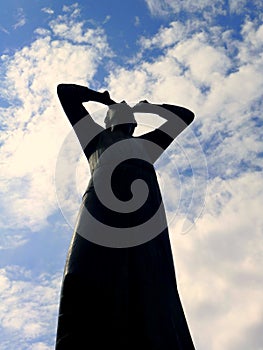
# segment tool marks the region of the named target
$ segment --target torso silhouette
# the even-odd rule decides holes
[[[103,349],[110,348],[127,350],[136,348],[148,350],[193,350],[194,348],[177,290],[174,267],[168,232],[161,195],[153,164],[157,155],[149,149],[151,142],[158,140],[158,147],[164,149],[171,143],[171,139],[159,130],[137,137],[115,133],[109,130],[101,129],[97,136],[85,147],[84,151],[91,167],[91,178],[83,199],[67,259],[62,286],[56,346],[56,350],[74,349]],[[146,241],[142,244],[138,244],[138,237],[127,237],[129,245],[124,246],[121,238],[119,248],[115,240],[112,246],[110,237],[106,246],[98,244],[98,234],[105,243],[105,237],[91,217],[109,227],[117,228],[125,234],[127,228],[139,226],[158,212],[158,220],[164,223],[162,232],[154,236],[149,232],[143,232]],[[133,197],[131,184],[139,178],[146,183],[149,191],[148,196],[142,206],[131,212],[113,210],[110,201],[108,206],[101,203],[96,192],[96,186],[100,187],[107,186],[112,167],[114,168],[110,181],[112,191],[117,199],[116,206],[119,202],[130,203]],[[91,214],[88,218],[85,212]]]

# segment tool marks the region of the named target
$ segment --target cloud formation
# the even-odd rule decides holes
[[[25,17],[24,9],[22,8],[18,8],[17,11],[15,18],[16,16],[16,22],[13,26],[13,27],[15,30],[19,28],[24,26],[26,23],[26,15]]]
[[[256,331],[262,324],[263,319],[262,286],[263,278],[261,270],[262,258],[262,245],[261,238],[263,223],[259,213],[262,202],[262,179],[259,173],[242,175],[237,179],[226,181],[219,179],[209,184],[207,200],[205,213],[188,235],[182,236],[177,232],[181,222],[175,223],[171,231],[179,287],[192,330],[198,349],[209,349],[218,350],[223,348],[234,350],[247,349],[249,344],[254,344],[254,349],[260,349],[262,342],[261,336],[257,337],[253,333],[252,329]]]
[[[176,103],[187,106],[197,113],[197,117],[190,129],[185,131],[169,149],[158,165],[164,198],[171,220],[170,235],[172,239],[179,286],[197,349],[218,349],[246,350],[249,344],[254,344],[254,349],[260,349],[262,337],[256,335],[263,320],[263,306],[260,296],[262,292],[262,253],[261,235],[263,223],[260,213],[262,205],[262,120],[261,116],[263,84],[262,69],[262,25],[247,18],[243,23],[240,34],[240,39],[236,39],[233,32],[217,26],[204,29],[204,23],[199,22],[199,30],[189,23],[173,22],[167,27],[162,27],[154,37],[140,39],[143,55],[138,54],[136,64],[131,68],[116,67],[108,79],[109,89],[121,99],[122,86],[126,86],[126,93],[132,101],[138,101],[142,97],[156,103],[165,102]],[[202,190],[196,193],[196,206],[202,198],[207,183],[207,193],[204,211],[187,235],[180,235],[193,190],[193,181],[197,182],[197,186]],[[194,147],[192,130],[204,150],[198,155]],[[208,182],[199,159],[203,152],[207,161]],[[189,165],[200,170],[193,176],[187,176]],[[156,48],[162,48],[160,54],[156,56]],[[181,195],[183,200],[177,208]],[[150,51],[155,53],[154,61]],[[171,218],[176,210],[177,216]],[[148,60],[143,59],[147,55]],[[183,150],[187,151],[187,157]]]
[[[262,147],[263,37],[263,26],[258,18],[244,17],[239,33],[218,24],[209,26],[201,17],[194,21],[173,20],[154,35],[141,37],[139,50],[127,65],[121,66],[114,62],[114,55],[108,43],[107,34],[101,27],[91,27],[82,19],[79,6],[64,6],[62,13],[50,21],[48,27],[36,29],[33,42],[14,53],[1,56],[2,95],[9,107],[1,109],[1,128],[6,132],[1,134],[1,168],[0,203],[2,215],[0,225],[5,234],[0,247],[6,250],[23,245],[30,238],[21,234],[23,228],[36,232],[50,224],[50,218],[58,212],[54,174],[57,155],[64,139],[70,130],[56,96],[56,85],[61,82],[71,82],[109,89],[113,98],[133,103],[145,98],[157,103],[176,103],[192,109],[196,114],[196,120],[171,146],[156,165],[170,224],[170,235],[173,246],[179,289],[197,349],[208,350],[246,350],[250,348],[259,350],[262,343],[262,238],[263,221],[261,216],[263,151]],[[5,349],[25,348],[42,350],[53,348],[54,328],[50,331],[50,323],[55,326],[60,274],[52,273],[36,277],[29,271],[17,266],[1,268],[0,281],[4,301],[1,305],[2,329],[1,346]],[[185,11],[192,14],[209,11],[212,19],[219,13],[251,13],[252,8],[246,9],[247,0],[230,1],[227,8],[224,1],[185,2],[146,0],[152,14],[163,15]],[[67,218],[72,225],[78,209],[79,200],[87,183],[87,162],[80,158],[80,147],[68,149],[68,157],[76,167],[71,173],[65,168],[64,203]],[[108,58],[111,69],[103,82],[95,81],[96,73]],[[162,123],[156,116],[138,116],[145,128]],[[194,225],[186,235],[181,234],[186,218]],[[72,183],[76,177],[78,197],[72,195],[75,189]],[[95,116],[101,122],[104,111],[100,110]],[[255,13],[263,5],[254,0]],[[205,207],[201,213],[200,206],[205,198]],[[52,15],[49,9],[42,10]],[[20,232],[12,236],[15,230]],[[93,112],[97,107],[91,106]]]
[[[145,0],[151,14],[155,16],[169,16],[172,14],[184,13],[188,17],[192,17],[196,15],[201,16],[205,18],[210,20],[214,19],[217,15],[221,15],[225,16],[229,14],[250,14],[262,10],[262,1],[255,0],[251,3],[250,1],[246,0],[232,0],[228,1],[224,0],[216,1],[218,0],[201,0],[197,2],[193,2],[190,0],[181,1],[167,0]]]
[[[77,7],[64,7],[64,13],[50,22],[49,30],[37,30],[37,37],[31,44],[18,51],[13,56],[1,55],[5,78],[1,91],[2,95],[11,106],[1,110],[1,118],[2,126],[7,132],[1,136],[1,160],[4,164],[1,174],[1,210],[4,214],[0,224],[4,228],[21,228],[26,227],[33,231],[37,231],[47,224],[47,219],[56,209],[56,191],[53,180],[56,158],[60,146],[69,128],[63,117],[56,95],[56,85],[61,82],[77,82],[81,84],[89,84],[93,78],[102,59],[111,55],[107,42],[106,36],[102,29],[98,28],[93,29],[86,26],[84,22],[79,19],[79,11]],[[43,188],[45,188],[45,199],[43,195]],[[34,209],[32,212],[32,203],[34,203]]]
[[[0,278],[1,300],[0,310],[1,316],[1,349],[5,350],[26,349],[52,349],[54,341],[56,328],[57,306],[59,295],[60,276],[45,274],[35,277],[32,276],[31,271],[26,270],[18,266],[10,266],[0,269]]]

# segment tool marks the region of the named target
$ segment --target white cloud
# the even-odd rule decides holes
[[[172,14],[176,14],[180,13],[185,12],[189,18],[193,17],[195,15],[202,16],[207,19],[210,20],[214,19],[217,15],[227,15],[228,13],[235,14],[249,14],[253,13],[257,15],[258,11],[262,10],[262,2],[257,0],[252,2],[247,0],[232,0],[228,1],[224,0],[201,0],[194,2],[190,0],[179,1],[173,0],[145,0],[151,14],[155,16],[168,16]]]
[[[52,8],[45,7],[40,10],[43,11],[45,13],[50,14],[54,14],[54,10],[50,9]]]
[[[229,10],[231,14],[239,14],[237,15],[244,14],[249,14],[253,13],[255,14],[259,14],[263,7],[262,1],[258,0],[249,1],[247,0],[229,0],[228,2]]]
[[[260,174],[245,174],[239,178],[225,181],[219,179],[210,183],[204,215],[187,235],[180,235],[181,219],[170,228],[170,236],[172,241],[180,293],[189,321],[197,348],[219,350],[219,349],[246,350],[252,343],[255,349],[260,349],[260,337],[255,338],[252,331],[248,340],[247,338],[248,332],[262,324],[263,306],[261,295],[263,278],[262,271],[262,242],[260,238],[263,226],[263,221],[260,212],[262,205],[262,182]]]
[[[134,23],[134,24],[136,27],[140,25],[140,20],[139,16],[135,16]]]
[[[229,3],[229,7],[230,13],[235,13],[239,14],[243,12],[245,7],[246,7],[247,1],[248,0],[230,0]]]
[[[4,27],[0,25],[0,31],[6,34],[10,34],[8,30]]]
[[[29,349],[32,350],[49,350],[53,348],[48,346],[44,343],[42,342],[38,342],[36,343],[35,343],[31,345],[30,345]]]
[[[71,17],[72,16],[78,17],[80,13],[80,9],[78,3],[73,3],[75,4],[67,5],[63,5],[62,11],[66,13],[70,13]]]
[[[141,37],[140,42],[141,46],[145,49],[148,49],[152,47],[164,48],[170,45],[174,45],[175,43],[185,39],[187,33],[185,25],[184,25],[180,22],[178,22],[174,21],[169,24],[169,27],[161,27],[156,35],[150,38]]]
[[[17,9],[16,18],[16,22],[13,26],[14,29],[16,30],[16,29],[21,27],[25,25],[26,23],[26,17],[24,11],[24,9],[23,8],[19,8]]]
[[[176,214],[186,214],[192,195],[195,203],[191,210],[197,209],[199,199],[202,203],[205,192],[206,171],[206,165],[203,160],[200,168],[200,162],[206,153],[209,177],[214,178],[218,176],[224,178],[234,177],[248,171],[253,172],[256,167],[262,167],[262,158],[256,156],[262,149],[258,126],[250,116],[255,115],[260,116],[263,86],[262,69],[262,56],[253,56],[248,49],[252,43],[257,51],[262,51],[259,33],[261,29],[254,24],[249,26],[254,28],[253,32],[243,29],[244,40],[233,42],[236,52],[233,57],[233,51],[227,49],[225,39],[228,43],[230,39],[230,33],[212,27],[209,32],[203,32],[203,27],[196,33],[189,32],[188,24],[174,23],[170,26],[161,28],[159,32],[152,38],[148,40],[147,46],[150,56],[150,49],[163,45],[166,49],[152,61],[146,62],[140,58],[135,69],[116,68],[110,75],[108,79],[109,89],[114,97],[120,100],[124,98],[132,102],[144,99],[158,103],[173,103],[190,108],[196,113],[196,120],[190,130],[196,130],[197,134],[187,131],[178,139],[180,150],[175,142],[167,152],[171,163],[164,162],[165,166],[161,168],[171,180],[165,181],[164,194],[165,200],[168,206],[173,204],[170,210],[174,212],[180,203],[180,209]],[[189,165],[195,169],[194,178],[196,182],[196,187],[193,194],[193,184],[190,180],[184,181],[184,175],[174,178],[176,168],[182,175]],[[177,190],[182,192],[183,201],[178,204],[178,197],[172,190],[175,181],[182,181]],[[182,36],[187,36],[184,40],[179,41],[177,35],[179,27]],[[146,116],[142,121],[153,123],[151,118]],[[187,162],[185,155],[181,150],[187,150],[188,156]],[[216,31],[220,37],[220,41],[213,35]],[[203,149],[196,147],[199,141]],[[142,40],[143,51],[146,43]],[[248,26],[247,22],[244,27]]]
[[[126,99],[133,102],[144,99],[159,103],[175,103],[188,107],[196,112],[196,120],[190,130],[184,132],[169,149],[160,162],[159,177],[170,220],[170,229],[180,293],[197,349],[212,350],[226,349],[233,350],[260,349],[263,340],[259,330],[262,325],[263,306],[262,299],[262,244],[261,236],[263,225],[261,212],[263,195],[262,188],[262,129],[262,98],[263,90],[262,63],[262,43],[261,26],[255,21],[246,20],[243,25],[241,40],[234,39],[231,32],[219,27],[204,29],[202,22],[198,30],[181,23],[174,22],[169,26],[161,28],[155,36],[141,41],[144,55],[138,55],[138,60],[132,69],[116,67],[107,80],[113,98]],[[201,216],[187,234],[181,235],[193,189],[193,181],[202,189],[198,192],[195,188],[195,204],[192,210],[198,207],[198,200],[202,200],[206,186],[206,176],[200,160],[203,153],[207,156],[209,179],[205,207]],[[196,174],[188,179],[183,173],[191,164]],[[200,141],[203,151],[198,151],[193,144],[195,137]],[[151,56],[151,50],[159,47],[163,49],[159,55]],[[187,150],[188,160],[182,151]],[[176,168],[182,176],[176,174]]]
[[[263,32],[263,24],[259,25],[255,22],[248,20],[244,24],[242,28],[241,33],[244,39],[243,42],[237,42],[237,46],[239,50],[239,54],[238,57],[241,63],[248,62],[246,63],[261,64],[261,54],[263,47],[263,42],[262,38]]]
[[[162,15],[160,16],[168,15],[172,13],[178,13],[182,11],[186,11],[190,13],[201,12],[205,10],[212,12],[215,14],[223,14],[224,12],[223,10],[224,0],[217,1],[201,0],[197,2],[194,2],[190,0],[181,1],[167,0],[146,0],[146,3],[152,15]]]
[[[110,14],[109,16],[108,14],[103,21],[102,24],[105,24],[109,22],[111,18]]]
[[[1,303],[0,307],[1,323],[1,349],[5,350],[26,349],[52,349],[55,341],[55,337],[58,307],[59,291],[61,276],[55,275],[44,274],[34,278],[29,270],[25,270],[18,266],[8,266],[0,270]],[[40,343],[39,337],[46,340]]]
[[[40,37],[11,56],[6,55],[1,57],[3,63],[5,79],[2,85],[1,91],[4,97],[11,103],[10,107],[2,110],[1,121],[7,132],[2,136],[1,157],[2,168],[1,173],[1,209],[4,214],[0,226],[5,227],[19,228],[28,227],[32,230],[38,230],[47,224],[47,217],[52,214],[57,207],[54,179],[54,171],[58,152],[64,138],[70,130],[70,125],[66,120],[56,94],[56,87],[59,82],[75,82],[85,85],[91,81],[101,60],[111,54],[107,44],[106,36],[101,29],[91,29],[86,27],[84,23],[78,20],[78,9],[75,5],[72,13],[69,8],[65,8],[66,14],[51,21],[49,31],[38,30]]]
[[[154,37],[141,39],[142,50],[131,68],[115,66],[105,81],[105,86],[116,100],[126,99],[132,103],[145,98],[157,103],[174,103],[188,107],[196,113],[196,120],[169,149],[158,165],[159,177],[169,215],[178,214],[170,223],[179,289],[197,348],[208,350],[235,350],[260,349],[262,314],[262,252],[261,234],[263,226],[261,211],[262,205],[262,149],[261,122],[263,81],[262,74],[262,27],[256,21],[245,20],[238,40],[231,31],[218,27],[206,27],[203,22],[197,21],[191,25],[174,21],[169,26],[161,28]],[[36,230],[45,225],[48,217],[56,208],[55,188],[53,175],[58,152],[66,134],[71,129],[67,125],[55,94],[57,82],[74,82],[84,84],[93,80],[102,56],[110,54],[105,33],[100,29],[90,29],[80,20],[78,6],[64,7],[64,14],[52,22],[48,31],[37,30],[39,37],[32,44],[17,52],[13,57],[3,56],[2,60],[6,67],[6,86],[3,92],[13,104],[1,114],[6,132],[2,137],[1,160],[6,163],[1,170],[1,203],[5,219],[0,225],[7,227],[29,227]],[[16,306],[19,301],[25,314],[41,303],[37,296],[52,295],[57,287],[49,289],[45,280],[31,278],[26,271],[17,276],[7,270],[2,270],[0,284],[7,302],[0,306],[4,314],[10,310],[4,320],[4,331],[14,336],[16,329],[20,329],[15,342],[35,339],[31,349],[46,349],[49,343],[36,338],[42,328],[47,332],[46,325],[51,318],[45,314],[44,307],[40,306],[41,320],[34,323],[36,312],[32,313],[27,321],[23,322]],[[67,216],[75,215],[78,204],[72,198],[72,178],[78,176],[80,193],[85,182],[86,170],[80,163],[75,173],[66,172],[67,179],[61,184],[69,198],[64,203]],[[190,214],[194,214],[204,197],[208,185],[205,210],[187,235],[180,235],[194,190],[194,205]],[[148,1],[155,12],[177,11],[178,2],[160,2]],[[153,117],[139,116],[147,124],[152,124]],[[204,153],[208,164],[209,181],[207,183]],[[6,349],[10,349],[10,339],[2,341]],[[77,156],[73,151],[67,155],[74,162]],[[191,6],[198,6],[206,8],[207,0]],[[9,247],[10,241],[7,236],[2,246]],[[184,175],[192,168],[193,176]],[[160,55],[156,55],[156,48],[161,49]],[[18,242],[23,242],[23,237],[18,236]],[[236,11],[234,5],[232,1],[232,11]],[[190,6],[187,0],[183,6]],[[198,148],[198,141],[204,150]],[[46,280],[54,279],[50,275]]]
[[[15,234],[11,235],[10,232],[3,232],[3,230],[2,230],[0,238],[0,250],[4,250],[14,248],[16,248],[25,244],[28,240],[28,238],[26,238],[21,234]]]
[[[50,30],[43,28],[38,28],[34,31],[37,35],[38,34],[41,36],[47,36],[51,34]]]

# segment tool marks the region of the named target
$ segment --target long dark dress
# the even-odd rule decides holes
[[[131,196],[130,185],[135,179],[141,178],[148,184],[149,195],[144,205],[133,213],[118,213],[102,205],[99,200],[94,189],[93,177],[98,176],[103,182],[103,177],[107,175],[107,162],[100,164],[100,155],[113,144],[121,140],[114,133],[108,130],[104,130],[86,147],[85,154],[89,162],[92,176],[88,187],[85,193],[71,244],[69,250],[64,273],[61,294],[56,345],[56,350],[74,349],[110,349],[179,350],[190,350],[194,348],[177,290],[174,267],[167,225],[160,234],[146,242],[133,247],[119,248],[99,245],[93,242],[92,227],[87,219],[85,228],[88,236],[83,235],[83,222],[82,213],[85,208],[95,217],[106,224],[124,228],[138,225],[149,218],[161,207],[162,220],[166,219],[155,171],[153,165],[136,157],[125,161],[117,168],[112,177],[112,188],[117,197],[121,200],[129,200]],[[138,139],[157,140],[164,150],[172,140],[160,131],[156,130],[138,138],[127,136],[135,144]],[[80,221],[82,221],[81,234],[77,233],[80,227]],[[136,156],[136,145],[134,148]]]

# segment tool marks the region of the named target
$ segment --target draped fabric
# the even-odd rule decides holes
[[[113,192],[120,201],[128,201],[132,196],[130,186],[135,179],[141,179],[147,184],[149,191],[148,197],[142,207],[131,213],[119,213],[104,206],[100,201],[94,187],[94,181],[98,183],[105,181],[108,174],[107,167],[114,158],[121,157],[126,147],[119,147],[102,160],[101,155],[119,141],[110,130],[105,130],[84,149],[91,168],[91,179],[83,197],[82,203],[67,257],[62,284],[57,333],[56,350],[72,349],[76,350],[93,349],[133,349],[137,348],[147,350],[193,350],[194,347],[178,293],[171,249],[167,225],[164,225],[162,232],[143,244],[121,248],[100,245],[88,238],[93,236],[94,227],[84,215],[86,210],[99,221],[107,225],[120,228],[125,232],[125,228],[139,225],[159,211],[160,219],[166,223],[164,207],[154,168],[149,155],[147,160],[147,149],[142,149],[139,141],[144,138],[156,137],[157,131],[141,137],[127,137],[133,148],[134,155],[118,165],[112,175],[111,182]],[[164,139],[159,135],[160,144],[165,149],[170,141]]]

